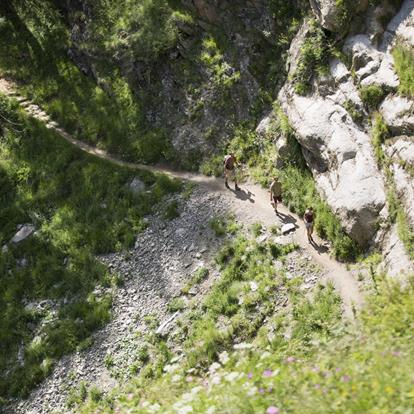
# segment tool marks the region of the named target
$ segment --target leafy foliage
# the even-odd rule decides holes
[[[412,49],[402,45],[397,45],[392,52],[394,60],[394,66],[400,80],[399,93],[405,96],[410,97],[414,97],[414,53]]]

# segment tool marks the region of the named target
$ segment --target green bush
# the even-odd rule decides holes
[[[359,88],[360,95],[363,102],[367,108],[371,111],[377,109],[379,105],[385,97],[386,93],[383,87],[373,84],[374,85],[363,86]]]
[[[296,71],[293,75],[293,80],[295,87],[295,92],[300,95],[305,95],[309,93],[311,89],[311,81],[315,74],[326,74],[328,70],[328,63],[332,53],[332,47],[328,38],[321,26],[319,26],[315,20],[310,20],[310,30],[301,47],[299,60]]]

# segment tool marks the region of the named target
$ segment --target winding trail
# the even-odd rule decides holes
[[[248,226],[259,221],[266,227],[293,223],[296,229],[287,236],[281,237],[286,241],[295,243],[301,248],[295,253],[305,260],[297,263],[299,267],[294,270],[295,274],[306,274],[307,263],[315,263],[319,269],[311,279],[311,285],[317,282],[332,282],[341,298],[344,316],[351,321],[354,317],[354,310],[362,307],[364,299],[357,282],[345,265],[329,256],[329,247],[317,237],[315,247],[308,243],[305,228],[301,219],[283,206],[278,207],[282,215],[277,217],[270,204],[268,192],[252,182],[243,183],[241,191],[226,189],[222,179],[170,169],[164,166],[151,166],[126,162],[115,158],[103,150],[95,148],[76,139],[64,130],[39,107],[18,94],[16,85],[10,81],[0,78],[0,92],[17,100],[29,115],[43,123],[66,140],[83,151],[116,165],[136,170],[144,170],[196,183],[196,187],[190,199],[186,201],[180,216],[168,224],[158,217],[151,217],[151,224],[144,233],[138,234],[134,250],[128,253],[133,257],[127,259],[116,254],[101,258],[111,269],[125,275],[125,285],[114,292],[111,321],[93,335],[93,344],[88,348],[63,357],[57,362],[51,375],[32,391],[28,399],[11,401],[5,412],[12,414],[48,414],[56,412],[73,413],[66,405],[71,390],[76,390],[85,379],[91,384],[97,384],[105,393],[118,384],[106,364],[106,356],[112,355],[121,371],[130,367],[133,362],[131,358],[140,342],[140,335],[146,332],[145,315],[157,315],[160,322],[168,324],[172,317],[168,310],[168,303],[181,292],[181,287],[197,268],[213,261],[214,255],[221,243],[206,224],[212,217],[229,212],[233,213],[237,221]],[[204,292],[200,291],[193,300],[201,300]],[[212,279],[220,274],[214,273]]]
[[[280,206],[279,210],[283,214],[282,218],[276,216],[270,205],[268,192],[256,184],[249,182],[243,184],[241,192],[225,189],[222,179],[176,170],[163,166],[153,166],[126,162],[113,157],[105,151],[92,146],[74,138],[49,117],[39,106],[18,94],[16,83],[0,77],[0,92],[17,100],[29,115],[45,123],[47,128],[52,129],[64,139],[88,154],[101,158],[116,165],[136,170],[146,170],[157,174],[161,173],[173,178],[183,179],[197,184],[208,192],[217,194],[228,201],[231,210],[239,221],[248,224],[260,222],[267,226],[277,224],[282,225],[289,222],[295,224],[296,229],[292,235],[292,241],[309,253],[315,263],[322,267],[326,273],[326,280],[332,282],[342,299],[345,317],[353,318],[353,310],[361,307],[364,301],[363,295],[359,290],[357,281],[347,269],[345,265],[337,261],[330,256],[329,249],[324,242],[315,235],[316,247],[309,245],[304,224],[298,216],[290,212],[284,206]]]

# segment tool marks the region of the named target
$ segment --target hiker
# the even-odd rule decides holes
[[[274,177],[269,189],[270,193],[270,201],[277,215],[279,213],[277,209],[277,204],[282,202],[282,196],[281,198],[282,193],[282,189],[281,184],[278,179],[277,177]]]
[[[308,207],[304,214],[303,218],[305,223],[306,230],[309,243],[314,242],[313,237],[312,239],[313,228],[314,224],[315,214],[312,207]]]
[[[236,191],[240,190],[240,189],[237,184],[237,179],[235,173],[235,168],[238,163],[233,153],[229,153],[231,154],[225,156],[223,163],[224,167],[225,185],[228,189],[229,188],[228,179],[233,179],[235,183],[235,189]]]

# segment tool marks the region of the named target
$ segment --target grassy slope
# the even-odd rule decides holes
[[[0,241],[3,246],[14,234],[19,224],[32,223],[36,226],[36,234],[18,245],[9,245],[9,250],[0,252],[0,305],[2,317],[0,324],[0,397],[11,395],[25,395],[32,386],[49,373],[55,359],[72,350],[88,338],[91,332],[108,320],[111,302],[110,294],[98,298],[92,292],[97,284],[109,287],[117,281],[94,259],[94,255],[129,247],[133,244],[136,233],[146,227],[143,218],[164,195],[179,188],[179,184],[172,182],[165,178],[118,168],[89,156],[76,149],[39,123],[18,112],[16,103],[0,98],[2,134],[0,148]],[[139,176],[151,190],[135,195],[128,190],[128,184],[133,176]],[[40,312],[24,307],[28,302],[51,299],[54,304]],[[19,345],[24,352],[25,364],[19,367],[16,358]]]
[[[306,298],[300,289],[300,278],[286,280],[283,271],[272,271],[274,257],[283,260],[283,252],[270,245],[259,246],[239,237],[234,243],[224,248],[216,260],[221,264],[222,274],[203,304],[182,321],[186,341],[183,348],[185,358],[171,361],[175,355],[164,348],[156,362],[157,371],[145,367],[138,376],[125,387],[104,398],[98,393],[83,393],[82,398],[89,398],[78,411],[82,413],[169,413],[224,414],[237,412],[253,414],[278,412],[285,413],[345,412],[350,413],[373,412],[377,413],[412,412],[414,393],[412,372],[414,367],[414,347],[412,343],[412,330],[414,325],[413,284],[404,289],[386,280],[380,283],[377,295],[370,297],[365,309],[354,326],[350,326],[341,321],[339,301],[332,287],[316,288],[313,300]],[[290,306],[274,308],[278,293],[289,297]],[[258,286],[257,292],[240,286],[242,281],[255,281]],[[244,298],[243,304],[237,303],[239,296]]]

